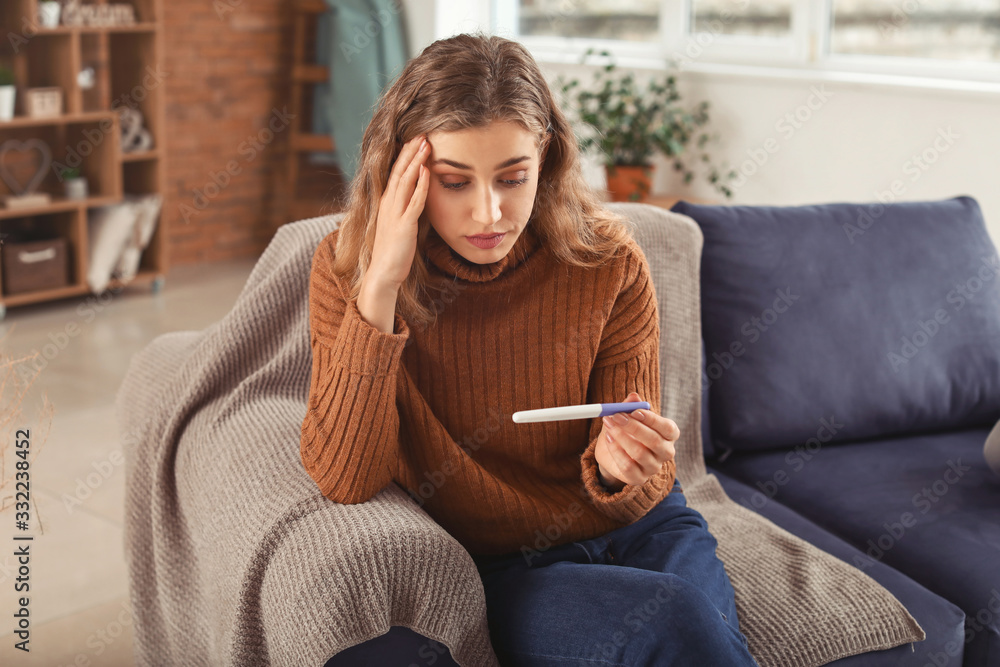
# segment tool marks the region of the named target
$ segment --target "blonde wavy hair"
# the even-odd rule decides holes
[[[379,205],[392,167],[404,144],[413,137],[434,131],[449,132],[487,126],[494,121],[514,122],[537,136],[538,153],[549,146],[539,176],[535,202],[528,224],[559,260],[574,266],[597,267],[618,256],[631,237],[624,218],[604,208],[598,196],[583,180],[576,138],[536,63],[525,47],[514,41],[480,32],[457,35],[431,43],[416,57],[409,60],[395,82],[380,97],[362,140],[358,170],[349,187],[344,215],[339,224],[333,271],[350,289],[350,298],[357,298],[372,258]],[[444,290],[451,281],[429,271],[423,252],[430,226],[421,215],[416,254],[408,276],[397,294],[396,311],[409,323],[436,321],[438,311],[430,305],[433,300],[432,290]]]

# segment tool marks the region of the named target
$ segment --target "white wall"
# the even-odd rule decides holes
[[[682,73],[677,80],[683,100],[709,100],[713,128],[721,135],[712,158],[728,161],[742,173],[731,203],[746,204],[791,205],[841,201],[856,202],[876,201],[881,192],[885,201],[917,201],[969,195],[978,200],[995,244],[1000,245],[1000,97],[952,92],[901,89],[887,86],[762,79],[727,75]],[[705,199],[720,198],[705,180],[685,186],[674,179],[669,163],[663,161],[653,190]],[[546,72],[565,69],[557,66],[545,66]]]
[[[677,78],[682,99],[691,104],[704,99],[710,101],[711,129],[721,136],[710,152],[717,163],[727,162],[745,174],[729,204],[790,205],[841,202],[876,202],[881,191],[884,201],[920,201],[968,195],[979,201],[993,242],[1000,247],[1000,94],[937,90],[851,82],[824,82],[816,80],[684,71]],[[439,36],[490,25],[480,0],[448,3],[447,15],[435,11],[435,0],[406,0],[410,16],[419,16],[419,23],[410,26],[414,54]],[[660,158],[652,189],[659,194],[728,202],[703,179],[684,186],[668,160]],[[538,61],[551,85],[559,73],[589,81],[591,75],[578,66]],[[586,176],[593,185],[603,187],[603,170],[593,156],[587,160]],[[641,81],[663,73],[636,72]]]

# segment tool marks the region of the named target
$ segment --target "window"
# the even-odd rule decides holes
[[[1000,0],[493,0],[496,30],[526,44],[545,59],[576,63],[587,46],[603,47],[619,55],[620,65],[659,67],[668,59],[687,65],[694,61],[707,67],[752,64],[789,69],[937,77],[939,86],[964,82],[1000,82]]]
[[[830,35],[831,52],[838,53],[965,61],[1000,62],[1000,0],[833,0],[833,13]]]
[[[605,39],[638,42],[651,42],[657,39],[661,0],[521,0],[519,18],[519,35]]]
[[[737,0],[692,0],[692,7],[690,31],[694,33],[707,33],[716,31],[720,34],[737,35],[765,38],[787,38],[791,31],[792,0],[764,0],[753,2],[748,2]]]

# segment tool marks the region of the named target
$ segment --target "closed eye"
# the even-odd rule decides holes
[[[526,175],[524,178],[518,179],[502,179],[500,182],[511,188],[515,188],[525,183],[530,179]],[[459,190],[469,183],[468,181],[459,183],[447,183],[443,181],[439,181],[444,188],[451,190]]]

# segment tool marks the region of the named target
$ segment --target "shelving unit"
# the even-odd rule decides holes
[[[66,238],[69,244],[69,286],[20,294],[4,295],[0,270],[0,320],[9,307],[87,294],[88,246],[87,210],[122,201],[126,194],[164,194],[166,189],[164,150],[165,125],[163,67],[163,13],[161,0],[86,0],[83,4],[133,4],[137,24],[106,27],[79,26],[41,27],[37,20],[37,0],[0,0],[0,28],[6,37],[1,57],[12,63],[17,85],[17,110],[13,121],[0,121],[0,141],[40,138],[51,147],[53,163],[65,164],[75,154],[82,157],[81,174],[87,177],[90,197],[83,200],[67,200],[55,169],[50,169],[37,191],[50,193],[52,200],[48,205],[27,209],[0,208],[0,234],[21,230]],[[137,276],[128,284],[150,282],[154,293],[163,287],[167,265],[166,240],[162,211],[149,244],[143,252]],[[144,126],[153,136],[153,150],[122,154],[119,115],[114,109],[123,104],[135,107],[143,114]],[[63,114],[57,117],[33,118],[23,115],[25,88],[61,87],[63,96]],[[95,86],[86,90],[77,83],[77,74],[86,66],[95,67]],[[0,194],[11,194],[6,184],[0,179]],[[111,280],[108,289],[121,288],[121,281]]]
[[[290,221],[315,216],[317,211],[299,206],[299,194],[300,160],[304,154],[315,151],[324,152],[332,151],[336,148],[331,136],[313,133],[308,127],[312,124],[305,121],[304,117],[312,118],[312,86],[328,80],[329,72],[327,67],[311,62],[314,53],[309,53],[307,45],[314,37],[319,16],[330,9],[324,0],[295,0],[293,6],[292,72],[290,78],[290,105],[292,118],[290,132],[290,142],[287,160],[287,180],[288,194],[284,220]],[[308,94],[310,105],[304,104],[304,97]]]

